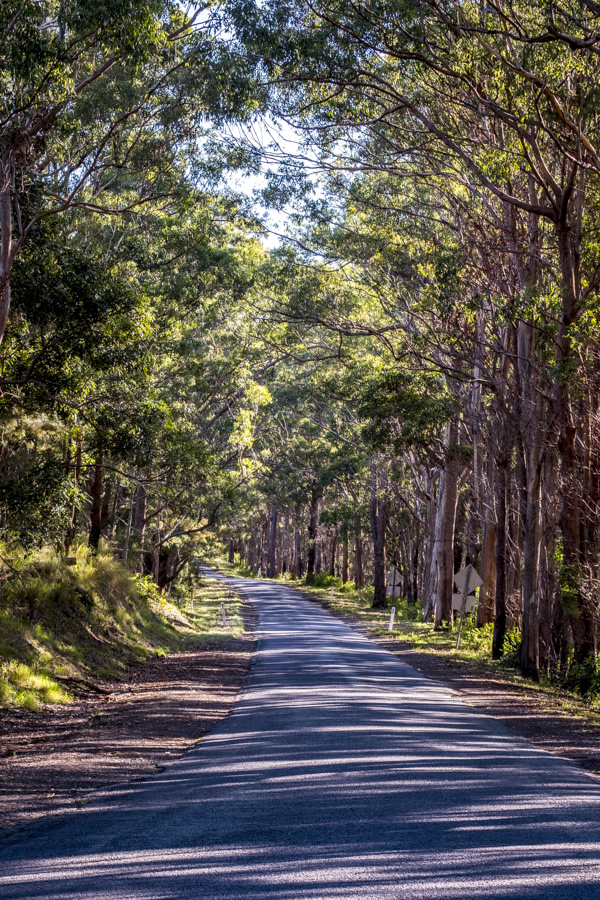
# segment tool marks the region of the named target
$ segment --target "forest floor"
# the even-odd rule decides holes
[[[37,712],[16,708],[0,709],[0,830],[23,824],[38,816],[86,805],[91,793],[121,783],[141,780],[160,770],[170,760],[186,751],[230,711],[250,664],[254,647],[254,612],[245,602],[238,613],[244,624],[244,632],[230,638],[220,634],[216,640],[209,635],[170,655],[134,664],[120,681],[102,683],[105,694],[92,696],[88,693],[75,698],[69,705],[47,705]]]
[[[492,667],[482,660],[430,650],[416,649],[414,644],[402,638],[402,634],[382,635],[382,624],[389,621],[390,610],[380,611],[374,619],[369,609],[368,616],[344,612],[328,599],[328,590],[304,588],[299,589],[302,594],[368,636],[382,647],[425,675],[450,687],[464,702],[501,721],[539,748],[574,761],[590,772],[600,776],[600,710],[584,701],[549,686],[532,684],[514,672]]]

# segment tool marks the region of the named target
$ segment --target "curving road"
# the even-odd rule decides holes
[[[448,690],[426,678],[289,589],[269,582],[230,580],[247,594],[258,610],[260,641],[257,656],[233,713],[195,748],[147,783],[124,786],[79,811],[42,820],[12,833],[0,845],[0,896],[5,900],[126,900],[222,900],[226,898],[412,900],[485,898],[557,900],[600,900],[600,786],[572,764],[538,750],[494,720],[464,705]]]

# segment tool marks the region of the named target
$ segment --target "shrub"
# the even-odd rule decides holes
[[[342,580],[333,576],[321,573],[312,576],[311,581],[306,580],[306,583],[314,587],[330,588],[331,587],[338,589],[342,588],[343,584]]]
[[[520,631],[514,629],[505,635],[502,657],[499,664],[508,668],[519,668],[520,664],[522,637]]]
[[[600,696],[600,673],[598,670],[598,656],[590,655],[582,663],[574,663],[569,667],[568,674],[563,684],[567,689],[578,693],[587,700],[592,700]]]

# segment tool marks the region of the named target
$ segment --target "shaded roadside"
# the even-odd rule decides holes
[[[91,793],[111,785],[148,777],[188,749],[230,711],[250,665],[254,646],[254,611],[245,603],[241,611],[247,631],[242,636],[195,648],[143,663],[130,670],[125,681],[103,684],[108,693],[98,696],[81,696],[68,706],[47,707],[38,714],[18,709],[5,709],[0,712],[0,829],[10,828],[45,814],[85,805]]]
[[[443,683],[458,693],[466,703],[498,719],[539,748],[575,761],[587,770],[600,776],[600,716],[587,708],[583,702],[564,698],[522,682],[509,682],[496,677],[484,667],[461,659],[453,660],[416,650],[408,643],[399,639],[383,638],[368,629],[358,616],[338,613],[326,600],[321,600],[309,592],[296,588],[302,596],[326,609],[333,615],[365,634],[376,643],[428,677]],[[572,712],[573,708],[579,709],[579,715]]]

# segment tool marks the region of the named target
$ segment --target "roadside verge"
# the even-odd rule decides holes
[[[47,706],[37,712],[21,709],[3,709],[0,718],[0,819],[2,829],[18,826],[40,816],[86,805],[93,792],[115,784],[144,779],[159,771],[172,759],[181,755],[228,714],[236,698],[250,664],[254,648],[254,611],[245,601],[239,610],[245,629],[234,637],[190,642],[183,651],[137,664],[130,668],[122,680],[101,683],[105,693],[79,696],[69,705]]]
[[[441,682],[457,693],[464,702],[501,721],[539,748],[576,762],[589,772],[600,777],[600,714],[582,701],[561,695],[551,689],[528,684],[524,679],[506,680],[497,677],[484,666],[460,658],[454,659],[416,650],[412,645],[396,636],[383,637],[366,626],[363,619],[350,613],[341,613],[324,598],[309,590],[291,585],[300,595],[327,610],[333,615],[364,634],[380,646],[431,679]]]

